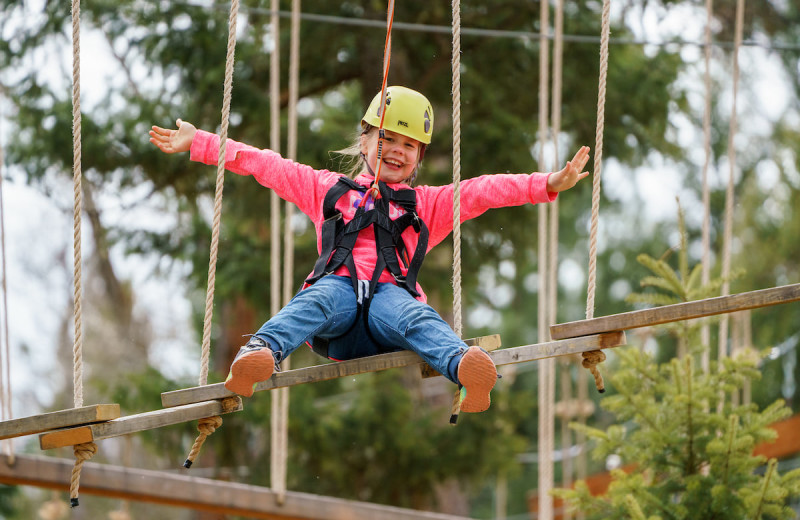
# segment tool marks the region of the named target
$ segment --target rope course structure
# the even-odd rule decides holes
[[[219,154],[215,191],[214,207],[208,276],[201,356],[201,366],[199,380],[200,385],[206,384],[208,377],[215,282],[219,243],[224,182],[226,149],[230,115],[236,38],[236,29],[238,17],[239,0],[232,0],[229,15],[227,48],[220,135]],[[213,416],[201,418],[198,424],[199,434],[184,464],[184,468],[190,468],[208,436],[212,434],[222,423],[222,419],[214,414]]]
[[[538,490],[543,498],[539,505],[539,517],[543,520],[553,520],[553,501],[549,491],[553,488],[554,474],[553,452],[554,448],[554,418],[553,414],[555,383],[554,359],[545,359],[539,365],[538,397],[539,414],[538,423],[538,434],[540,459],[538,466]],[[539,76],[539,109],[538,116],[539,146],[538,163],[539,171],[551,171],[551,164],[546,163],[545,152],[548,143],[549,121],[549,43],[549,2],[540,2]],[[555,260],[551,257],[552,251],[548,246],[549,234],[548,216],[549,210],[546,205],[540,204],[537,209],[538,213],[538,267],[539,275],[538,304],[538,341],[545,342],[548,338],[547,325],[550,321],[550,295],[557,291],[556,285],[551,284],[549,265]]]
[[[6,235],[3,181],[5,158],[2,140],[2,132],[0,132],[0,261],[2,268],[0,275],[0,290],[3,296],[2,307],[3,311],[0,330],[0,342],[2,342],[2,363],[0,363],[0,414],[2,422],[9,420],[13,417],[12,408],[12,389],[10,377],[10,326],[8,316],[8,300],[6,246]],[[13,441],[8,440],[4,445],[8,461],[13,464],[14,458]],[[0,120],[2,120],[2,104],[3,98],[0,94]]]
[[[199,379],[197,387],[161,393],[163,409],[122,417],[117,403],[84,406],[82,382],[81,217],[80,1],[72,0],[73,55],[74,329],[73,365],[74,409],[11,420],[10,400],[2,403],[3,420],[0,424],[0,440],[38,433],[41,450],[73,446],[75,458],[68,484],[72,507],[77,506],[82,467],[92,471],[84,480],[85,492],[262,518],[280,515],[302,518],[397,519],[412,518],[449,520],[457,517],[320,497],[286,491],[288,387],[401,367],[418,366],[424,378],[438,376],[415,353],[404,351],[297,369],[286,369],[255,385],[255,392],[279,390],[273,394],[271,489],[87,463],[97,450],[95,441],[196,420],[200,433],[183,466],[190,468],[207,437],[223,424],[220,415],[243,410],[241,398],[224,388],[223,383],[208,383],[215,278],[220,229],[226,144],[229,122],[239,1],[231,0],[223,97],[221,132]],[[550,325],[556,321],[558,206],[549,209],[539,206],[539,255],[540,277],[538,343],[501,349],[499,335],[464,340],[487,350],[497,367],[540,360],[540,437],[544,454],[539,473],[539,491],[545,495],[553,486],[555,357],[583,355],[583,366],[593,373],[598,390],[603,392],[603,380],[595,366],[605,358],[602,350],[626,345],[626,330],[800,301],[800,283],[730,295],[726,284],[723,296],[594,318],[594,302],[606,84],[610,37],[610,0],[603,0],[600,63],[586,314],[586,320]],[[454,330],[462,336],[460,208],[461,141],[460,94],[460,1],[452,0],[453,198],[454,256],[453,260]],[[544,151],[550,130],[557,163],[560,122],[563,26],[562,2],[557,0],[552,109],[552,129],[548,129],[549,3],[541,1],[539,130],[540,134],[540,168],[545,162]],[[0,463],[0,482],[66,488],[68,462],[48,457],[20,456]],[[729,272],[735,158],[733,140],[736,129],[736,96],[739,70],[736,55],[742,43],[744,0],[737,0],[733,111],[729,140],[730,172],[726,205],[723,277]],[[293,0],[290,51],[288,159],[296,159],[299,52],[300,0]],[[279,1],[272,0],[273,52],[270,65],[270,145],[276,150],[280,147],[279,64]],[[284,235],[283,302],[291,297],[293,262],[292,206],[287,204]],[[381,113],[385,112],[385,95],[390,61],[394,0],[388,1],[383,72]],[[275,314],[280,302],[279,240],[272,240],[271,307]],[[706,32],[706,79],[707,101],[704,125],[707,155],[703,173],[705,202],[706,198],[710,123],[708,64],[710,60],[710,31]],[[280,201],[273,192],[271,220],[273,239],[279,235]],[[540,518],[553,518],[552,499],[540,501]],[[5,247],[2,243],[2,287],[6,312]],[[721,327],[719,357],[727,343],[727,322]],[[0,231],[3,239],[2,174],[0,170]],[[8,364],[8,318],[5,314],[5,357]],[[2,387],[11,384],[0,366]],[[450,418],[453,423],[458,415],[457,398]],[[708,243],[705,214],[702,242]],[[705,0],[710,22],[712,0]],[[198,488],[214,490],[210,495],[198,492]],[[3,150],[0,142],[0,169],[3,165]]]

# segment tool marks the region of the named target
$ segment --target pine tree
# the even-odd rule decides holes
[[[597,442],[592,455],[600,461],[611,455],[620,456],[626,470],[612,470],[613,480],[605,496],[592,496],[585,482],[578,482],[573,490],[556,490],[556,494],[567,501],[571,509],[582,512],[590,519],[608,518],[641,520],[782,519],[794,518],[794,512],[787,506],[788,498],[800,495],[800,469],[779,475],[776,461],[753,455],[754,446],[774,440],[777,434],[768,426],[789,416],[790,410],[780,399],[761,411],[755,404],[736,405],[725,396],[742,388],[746,381],[758,379],[757,358],[746,356],[713,362],[708,373],[697,369],[695,359],[703,350],[697,331],[701,324],[683,322],[669,329],[686,349],[687,355],[659,365],[651,354],[633,347],[619,349],[620,367],[609,379],[616,393],[603,399],[602,407],[616,416],[616,424],[604,430],[574,424]],[[678,216],[682,237],[677,272],[663,258],[657,260],[642,254],[638,260],[654,274],[642,280],[642,286],[658,288],[662,292],[632,295],[630,301],[658,304],[675,303],[713,295],[722,282],[718,279],[700,287],[697,266],[690,271],[682,215]]]

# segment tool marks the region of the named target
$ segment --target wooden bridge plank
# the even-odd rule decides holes
[[[242,410],[242,400],[237,395],[220,400],[195,403],[184,406],[153,411],[119,418],[107,422],[65,429],[44,433],[39,436],[40,448],[44,450],[90,442],[103,439],[181,423],[233,412]]]
[[[349,376],[365,373],[424,363],[415,353],[408,351],[368,357],[275,373],[271,378],[258,384],[255,390],[256,392]],[[626,335],[620,333],[613,334],[517,347],[510,349],[496,350],[490,353],[497,365],[516,363],[593,350],[624,344]],[[178,406],[197,401],[203,401],[235,395],[223,387],[223,382],[209,385],[162,393],[162,403],[164,407]]]
[[[0,440],[34,434],[57,429],[106,421],[120,417],[120,406],[116,404],[99,404],[31,416],[0,422]]]
[[[706,299],[623,313],[551,326],[550,331],[552,339],[564,339],[619,330],[625,330],[739,311],[794,302],[800,300],[800,283],[778,287]]]

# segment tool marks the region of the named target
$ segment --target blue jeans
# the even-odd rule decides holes
[[[363,313],[358,313],[356,295],[349,278],[330,275],[324,277],[308,288],[299,292],[289,303],[259,329],[256,335],[268,342],[273,350],[280,352],[282,359],[294,352],[298,347],[316,337],[330,340],[328,355],[331,359],[343,360],[374,355],[391,351],[410,350],[416,353],[429,365],[452,381],[457,382],[457,365],[467,347],[432,307],[415,299],[405,290],[391,283],[379,283],[373,295],[369,313],[369,329],[375,341],[369,337],[363,322]]]

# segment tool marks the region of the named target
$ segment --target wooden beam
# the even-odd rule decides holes
[[[186,422],[242,410],[241,398],[234,396],[220,400],[204,402],[173,408],[153,411],[124,417],[106,422],[44,433],[39,435],[40,445],[42,450],[74,445],[103,439]]]
[[[256,392],[349,376],[365,373],[424,363],[415,353],[408,351],[400,352],[369,357],[275,373],[271,378],[258,384],[255,390]],[[490,352],[497,365],[502,365],[536,360],[622,345],[626,342],[624,333],[615,332],[611,334],[524,346]],[[167,407],[183,405],[187,403],[223,398],[234,394],[224,388],[223,382],[209,385],[162,393],[162,406]]]
[[[178,473],[126,468],[87,462],[82,470],[80,491],[82,495],[89,494],[191,509],[218,514],[270,520],[468,520],[462,517],[423,511],[418,511],[296,492],[286,492],[284,504],[278,505],[278,494],[267,488],[203,478],[193,477]],[[13,466],[9,466],[6,457],[0,458],[0,484],[33,486],[68,491],[74,461],[42,456],[16,455]]]
[[[622,331],[615,331],[609,333],[554,341],[543,343],[498,350],[490,353],[497,366],[527,362],[597,350],[622,346],[626,344],[626,334]]]
[[[624,330],[685,320],[793,302],[800,300],[800,283],[778,287],[676,304],[612,315],[597,318],[554,325],[550,327],[551,338],[562,339],[620,330]]]
[[[100,404],[42,414],[0,422],[0,439],[5,439],[33,434],[67,427],[83,425],[106,421],[120,417],[120,404]]]

